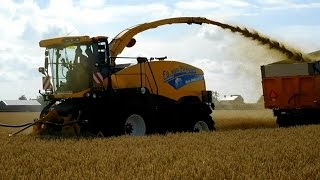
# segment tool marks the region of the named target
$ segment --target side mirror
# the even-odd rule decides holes
[[[38,71],[44,75],[46,75],[45,72],[45,68],[44,67],[40,67],[39,66]]]

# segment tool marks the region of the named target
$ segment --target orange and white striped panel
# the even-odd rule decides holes
[[[102,84],[103,82],[103,77],[100,72],[95,73],[93,75],[93,79],[96,84]]]

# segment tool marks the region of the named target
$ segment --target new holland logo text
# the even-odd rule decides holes
[[[176,89],[178,89],[188,84],[196,81],[200,81],[204,80],[204,78],[202,74],[197,74],[196,69],[191,67],[184,67],[182,66],[178,68],[174,68],[173,70],[169,71],[163,71],[163,77],[164,81],[169,83],[170,85]]]

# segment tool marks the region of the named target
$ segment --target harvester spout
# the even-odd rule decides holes
[[[243,36],[250,39],[257,41],[263,45],[266,45],[270,47],[270,49],[274,49],[286,55],[290,59],[297,61],[309,61],[308,57],[305,57],[295,50],[293,50],[276,41],[266,37],[255,31],[251,31],[245,28],[240,27],[227,24],[212,20],[202,17],[179,17],[175,18],[171,18],[140,24],[124,30],[117,35],[109,44],[110,53],[111,57],[115,57],[123,51],[125,47],[131,47],[127,44],[134,44],[130,43],[135,35],[141,32],[151,29],[156,28],[160,26],[174,24],[199,24],[197,25],[207,24],[217,26],[223,29],[228,30],[234,33],[238,33]],[[113,58],[111,63],[115,65],[115,58]]]

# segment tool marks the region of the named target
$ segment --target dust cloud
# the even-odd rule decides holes
[[[242,37],[235,37],[233,42],[226,50],[226,54],[228,54],[228,59],[233,62],[237,74],[248,81],[242,83],[250,85],[250,87],[246,87],[246,91],[252,94],[258,94],[262,95],[262,86],[261,82],[262,78],[260,68],[262,65],[271,64],[269,63],[279,62],[287,59],[287,55],[275,49],[264,48],[266,46],[260,46],[258,42],[254,41],[249,41]],[[295,61],[290,61],[293,62]]]
[[[213,24],[218,26],[225,30],[232,33],[234,37],[234,42],[224,51],[227,55],[229,60],[233,62],[236,70],[236,74],[247,81],[242,84],[247,92],[253,95],[260,94],[262,95],[262,86],[261,82],[262,78],[261,75],[260,66],[272,63],[297,63],[310,62],[313,58],[299,50],[285,43],[282,43],[276,40],[274,40],[254,30],[249,30],[245,27],[235,26],[214,21],[210,20],[210,24]]]

